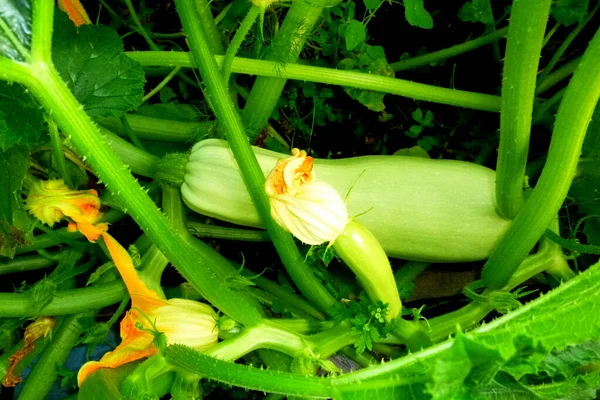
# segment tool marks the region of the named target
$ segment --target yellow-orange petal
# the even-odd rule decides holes
[[[107,248],[122,278],[126,285],[132,300],[132,308],[137,308],[146,313],[152,312],[154,308],[162,306],[167,304],[166,300],[162,299],[155,290],[149,289],[146,285],[140,278],[127,251],[108,233],[101,233]]]
[[[68,14],[70,20],[77,26],[84,24],[91,24],[91,21],[87,13],[81,3],[77,0],[58,0],[58,4],[60,9]]]
[[[154,337],[151,333],[137,329],[133,325],[133,329],[126,328],[125,331],[129,332],[128,336],[112,351],[104,354],[100,361],[89,361],[81,367],[78,373],[78,385],[81,386],[83,382],[90,374],[99,369],[104,368],[116,368],[124,364],[142,359],[156,354],[158,350],[153,343]],[[134,324],[135,320],[128,314],[121,323],[122,330],[121,334],[123,337],[123,324],[130,325]]]

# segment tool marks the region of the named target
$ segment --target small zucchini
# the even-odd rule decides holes
[[[350,215],[369,229],[379,241],[389,256],[410,260],[436,262],[462,262],[486,259],[510,224],[495,211],[495,172],[485,167],[467,162],[402,156],[364,156],[354,158],[330,160],[316,158],[314,169],[317,178],[331,184],[346,199]],[[236,162],[225,140],[209,139],[198,143],[192,148],[181,189],[184,201],[193,210],[204,215],[240,225],[259,227],[263,225],[243,182]],[[265,176],[272,170],[278,159],[288,156],[268,150],[253,148]]]

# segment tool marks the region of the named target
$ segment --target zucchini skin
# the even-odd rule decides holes
[[[482,166],[456,160],[434,160],[416,157],[398,156],[363,156],[354,158],[332,160],[314,159],[314,170],[317,178],[330,184],[346,199],[349,215],[365,226],[373,233],[389,256],[408,260],[434,262],[465,262],[482,260],[487,258],[510,224],[496,212],[495,195],[495,171]],[[181,190],[185,204],[198,213],[236,224],[255,227],[264,227],[247,191],[232,153],[225,140],[209,139],[197,143],[192,149]],[[288,156],[271,151],[254,147],[254,151],[266,177],[279,159]]]

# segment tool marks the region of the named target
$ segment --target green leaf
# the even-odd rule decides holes
[[[364,0],[365,8],[366,6],[367,10],[374,10],[378,8],[382,2],[381,0]]]
[[[581,22],[586,15],[589,4],[589,0],[557,0],[552,4],[551,14],[554,19],[561,24],[567,26],[576,23]]]
[[[8,58],[19,61],[24,61],[25,57],[23,56],[22,51],[29,51],[31,43],[31,0],[2,0],[0,3],[0,54]]]
[[[44,129],[44,121],[42,112],[39,106],[21,85],[4,82],[0,82],[0,151],[5,151],[16,145],[22,145],[30,147],[38,141]]]
[[[431,15],[424,7],[423,0],[404,0],[405,12],[405,17],[408,23],[413,26],[419,27],[425,29],[429,29],[433,28],[433,19]]]
[[[422,123],[423,119],[423,113],[421,109],[419,108],[416,109],[416,110],[411,113],[412,118],[417,122]]]
[[[346,47],[347,50],[351,51],[363,43],[366,39],[366,30],[362,22],[352,19],[348,23],[344,31],[344,35]]]
[[[342,69],[354,69],[372,74],[388,76],[394,76],[394,72],[387,62],[383,48],[379,46],[372,46],[364,44],[361,48],[357,58],[356,59],[346,58],[339,63],[338,67]],[[371,110],[377,112],[384,112],[385,106],[383,100],[385,93],[371,91],[352,88],[344,88],[347,94]]]
[[[100,25],[84,25],[77,29],[63,13],[57,13],[55,19],[55,27],[53,39],[53,61],[59,73],[68,85],[78,101],[82,103],[87,113],[92,117],[121,116],[126,112],[137,108],[142,102],[145,78],[143,70],[140,64],[123,54],[123,47],[121,39],[114,30]]]
[[[494,24],[494,19],[491,7],[490,0],[474,0],[465,2],[459,11],[458,14],[459,19],[465,22],[471,22],[475,23],[480,22],[486,25],[490,25]]]
[[[600,342],[596,340],[592,340],[578,345],[568,347],[564,350],[551,352],[539,365],[539,370],[546,373],[551,377],[559,375],[565,378],[570,378],[577,374],[577,370],[588,364],[597,363],[600,359]]]
[[[0,255],[9,257],[13,257],[17,248],[30,242],[32,237],[32,230],[33,222],[27,213],[21,208],[22,202],[20,195],[23,183],[29,164],[29,150],[23,146],[14,146],[9,150],[4,152],[0,151]]]

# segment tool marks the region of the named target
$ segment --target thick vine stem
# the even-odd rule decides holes
[[[306,2],[305,0],[295,0],[292,4],[279,31],[276,36],[266,56],[267,60],[279,62],[279,69],[284,69],[285,65],[296,62],[313,27],[320,18],[324,7],[321,1]],[[287,80],[283,77],[273,78],[260,77],[256,80],[248,97],[242,115],[243,122],[250,139],[253,143],[263,128],[268,124],[268,120],[273,112],[281,95]]]
[[[598,30],[589,45],[566,91],[558,111],[546,164],[537,184],[526,204],[507,231],[503,239],[485,264],[482,274],[483,281],[489,288],[496,289],[504,286],[533,247],[557,213],[565,199],[575,174],[585,134],[600,95],[600,70],[597,63],[600,58],[600,30]]]
[[[496,173],[496,199],[499,212],[505,218],[513,219],[523,206],[523,188],[528,152],[535,88],[540,55],[550,8],[551,0],[520,0],[514,2],[511,12],[503,74],[501,115],[500,126],[500,141]]]
[[[232,72],[267,77],[291,79],[376,91],[430,102],[458,106],[478,110],[500,112],[500,97],[492,95],[440,87],[389,77],[355,71],[338,70],[336,69],[295,64],[286,64],[284,68],[279,68],[280,65],[272,61],[255,60],[236,57],[232,65]],[[176,66],[191,67],[195,66],[194,61],[189,53],[181,52],[125,52],[128,56],[146,66]],[[217,63],[222,63],[223,57],[215,56]]]
[[[235,291],[221,284],[224,278],[216,272],[232,271],[230,264],[209,246],[203,243],[197,246],[191,246],[173,230],[172,226],[117,157],[110,149],[94,124],[57,73],[47,53],[41,52],[47,56],[34,60],[28,67],[28,76],[22,79],[41,104],[45,107],[72,142],[87,159],[107,188],[113,192],[130,214],[185,278],[189,281],[210,301],[218,308],[240,322],[251,326],[258,323],[262,320],[261,312],[253,298],[245,292]],[[35,0],[34,7],[33,32],[52,32],[52,27],[54,6],[48,7],[45,0]]]
[[[335,299],[323,286],[304,262],[291,235],[287,233],[274,222],[270,214],[270,206],[264,188],[265,178],[248,141],[244,127],[226,90],[225,84],[213,56],[210,52],[202,27],[197,24],[195,19],[193,5],[191,0],[176,0],[176,4],[184,29],[188,35],[191,49],[211,99],[215,113],[224,130],[235,158],[242,172],[242,176],[259,213],[263,220],[286,269],[298,287],[305,296],[323,311],[328,309],[335,303]]]

